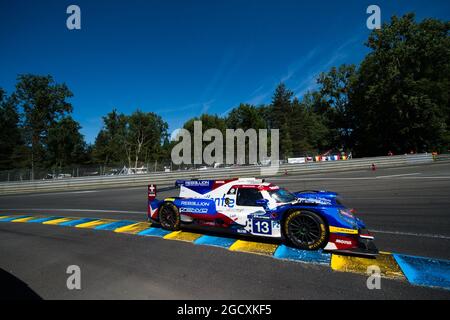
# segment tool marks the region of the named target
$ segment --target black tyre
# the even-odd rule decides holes
[[[176,231],[180,229],[181,221],[179,212],[176,206],[171,203],[164,203],[159,209],[159,221],[162,227],[167,230]]]
[[[308,250],[316,250],[324,247],[328,241],[328,231],[325,222],[320,216],[313,212],[307,211],[294,211],[289,213],[284,222],[284,234],[287,240],[293,245],[298,248]]]

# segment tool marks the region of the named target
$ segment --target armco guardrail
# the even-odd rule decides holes
[[[150,183],[154,183],[162,186],[173,185],[177,179],[223,179],[235,177],[257,177],[261,176],[261,167],[255,166],[248,166],[246,167],[230,168],[220,169],[165,172],[139,175],[117,176],[107,176],[76,178],[57,180],[0,183],[0,195],[19,193],[46,192],[55,191],[80,190],[108,188],[126,186],[144,186]],[[379,167],[387,167],[404,166],[425,163],[430,163],[434,160],[431,154],[416,154],[414,155],[408,155],[384,157],[364,158],[341,161],[311,162],[302,164],[288,164],[280,165],[277,175],[290,174],[315,173],[364,169],[369,169],[372,163]]]
[[[450,154],[442,154],[435,156],[435,161],[440,162],[450,162]]]

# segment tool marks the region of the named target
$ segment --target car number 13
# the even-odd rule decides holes
[[[271,234],[272,230],[271,229],[271,221],[261,220],[253,220],[253,229],[252,227],[253,233],[264,234]]]

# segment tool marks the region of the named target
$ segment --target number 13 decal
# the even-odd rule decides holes
[[[271,234],[271,221],[259,220],[254,220],[253,223],[253,233],[264,234]]]

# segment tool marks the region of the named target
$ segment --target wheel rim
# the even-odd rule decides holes
[[[168,226],[174,226],[176,222],[176,215],[174,211],[167,207],[163,207],[161,211],[161,223]]]
[[[290,220],[289,226],[290,234],[298,241],[305,244],[313,244],[320,240],[321,234],[320,224],[311,217],[306,215],[299,215]]]

